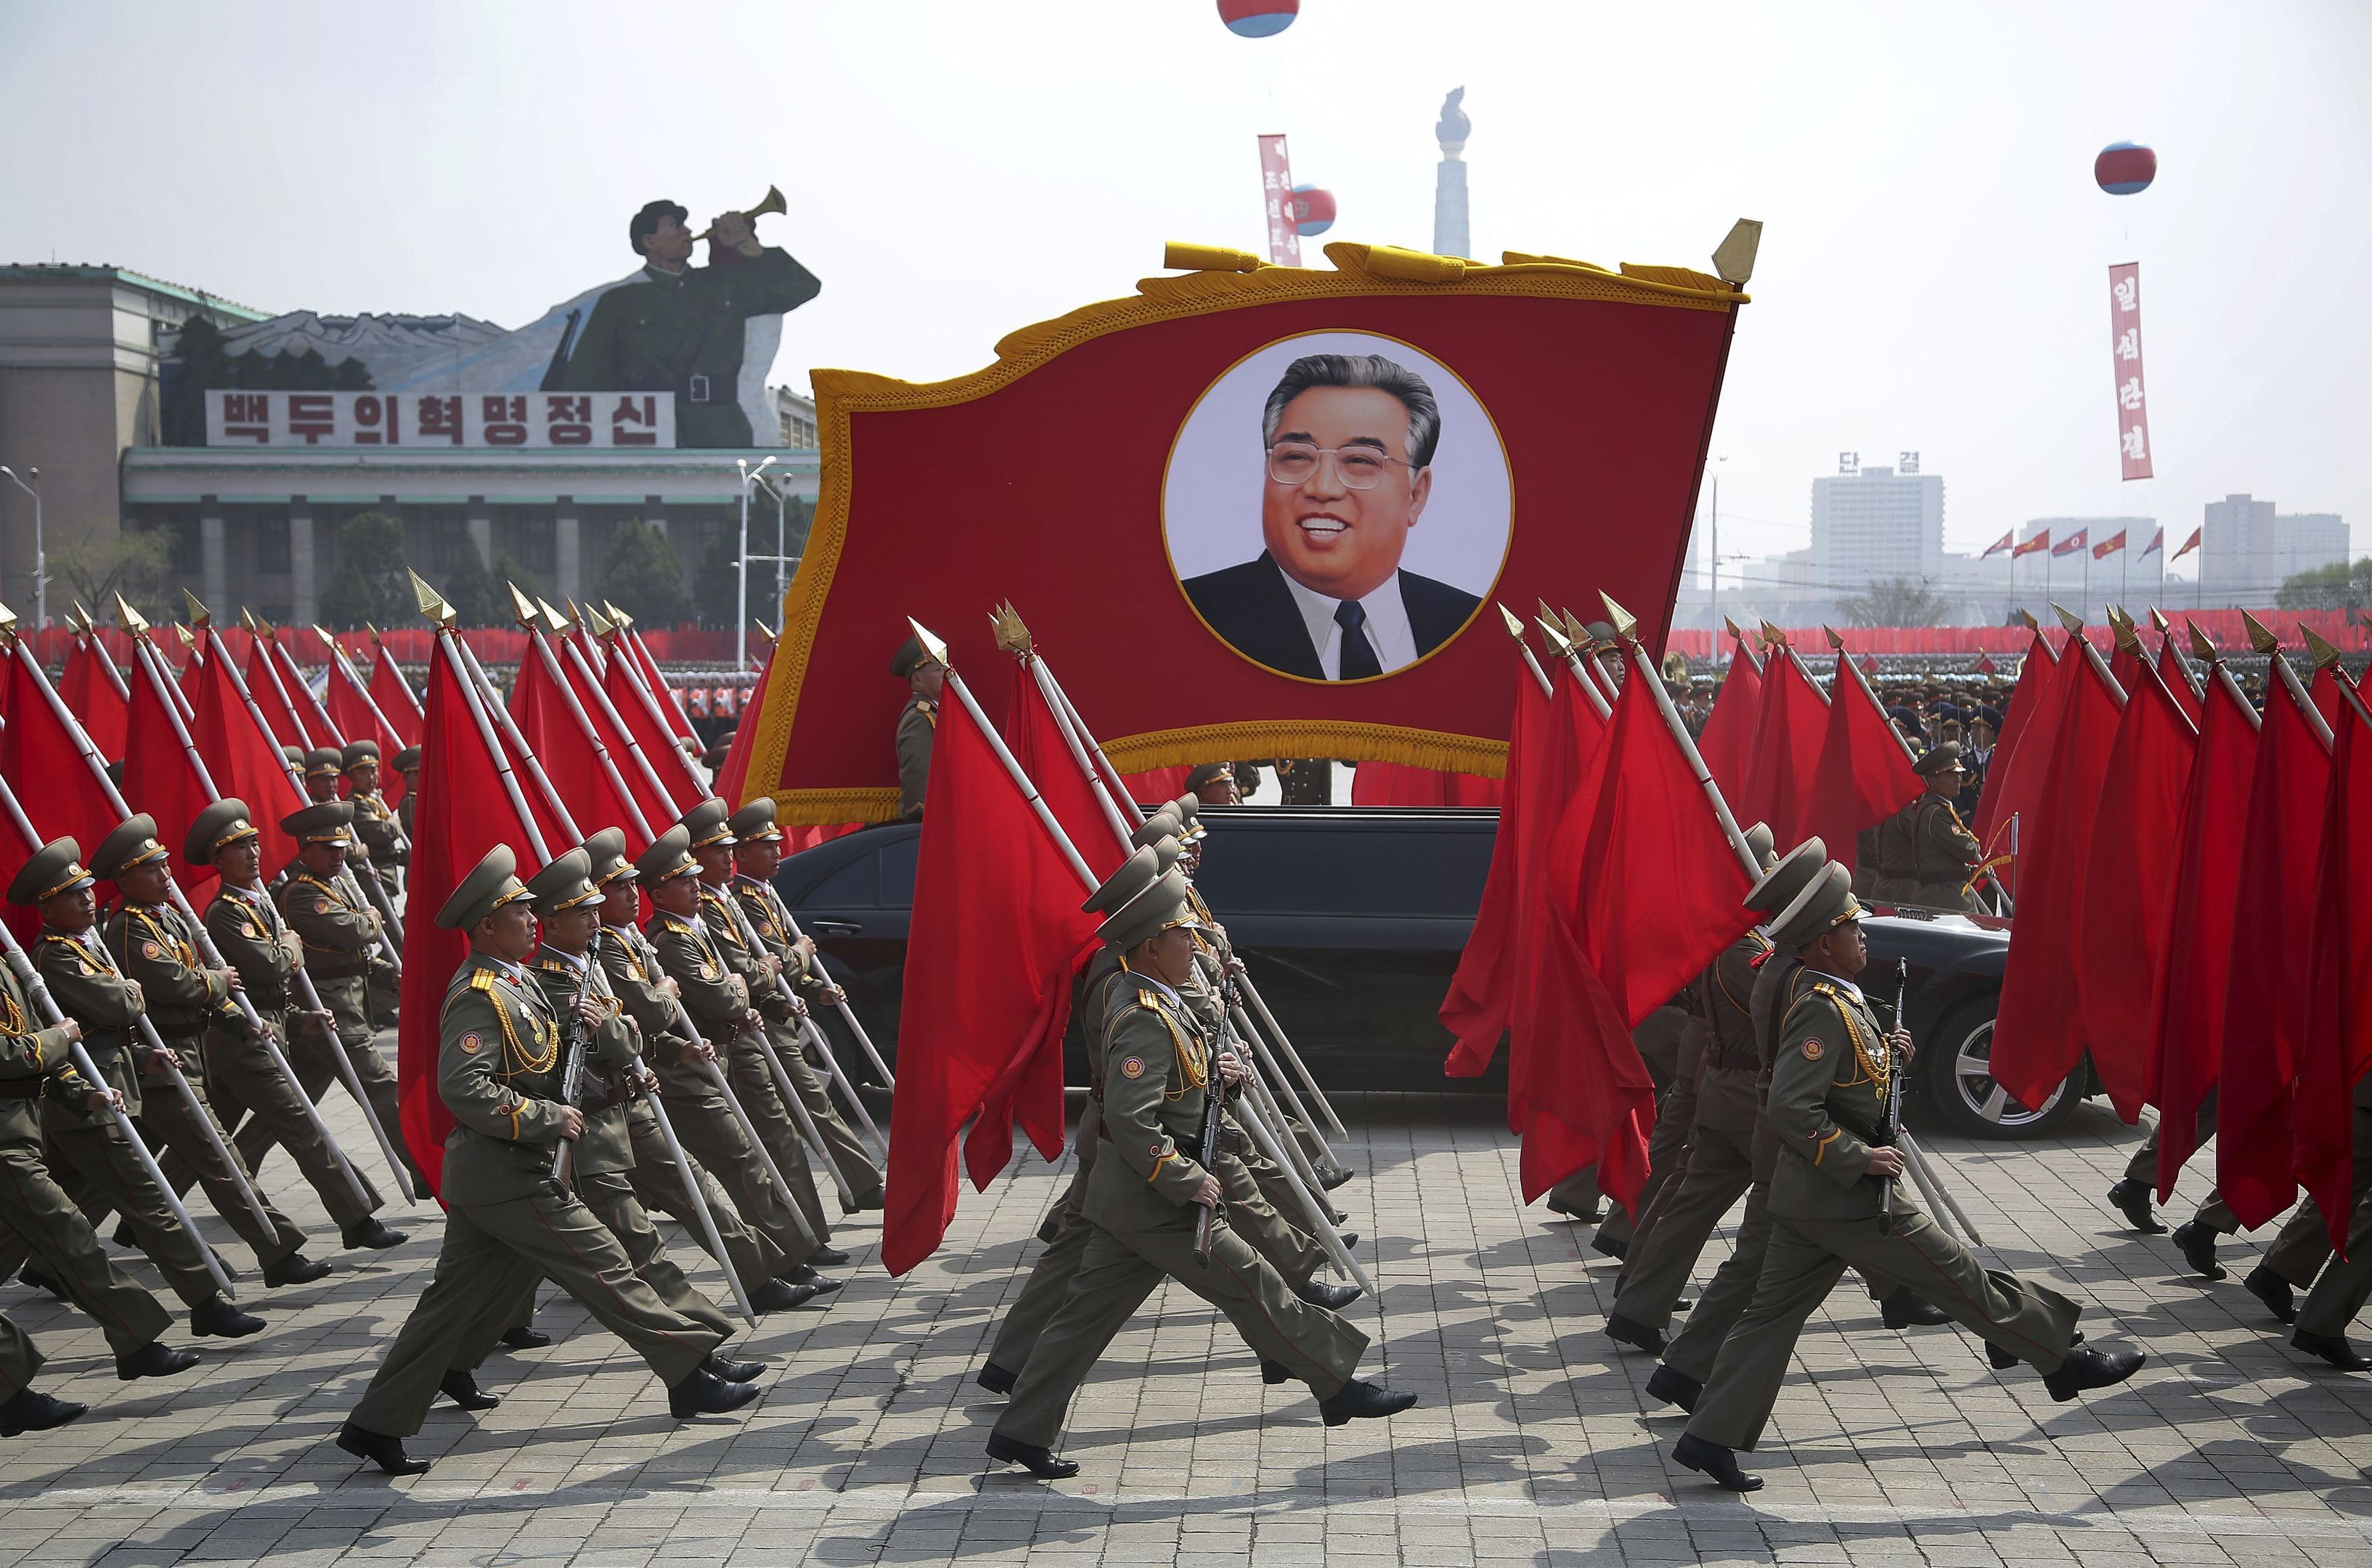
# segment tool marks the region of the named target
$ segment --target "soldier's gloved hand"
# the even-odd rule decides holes
[[[1898,1148],[1881,1147],[1873,1150],[1866,1168],[1867,1174],[1888,1179],[1898,1179],[1904,1174],[1906,1167],[1902,1154]]]
[[[1222,1199],[1222,1189],[1215,1176],[1206,1175],[1201,1186],[1197,1189],[1191,1201],[1196,1204],[1215,1210]]]
[[[1897,1028],[1885,1037],[1888,1045],[1900,1055],[1906,1063],[1911,1059],[1915,1049],[1912,1036],[1907,1030]]]

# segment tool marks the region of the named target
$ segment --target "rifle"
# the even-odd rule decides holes
[[[1211,1067],[1196,1156],[1207,1174],[1215,1181],[1215,1163],[1224,1102],[1223,1087],[1218,1079],[1215,1050],[1210,1057]],[[1192,1249],[1199,1265],[1209,1267],[1213,1230],[1218,1203],[1205,1206],[1196,1221]]]
[[[1905,1063],[1893,1058],[1893,1047],[1887,1045],[1890,1068],[1880,1129],[1881,1147],[1901,1147]],[[1884,1181],[1878,1222],[1879,1233],[1885,1235],[1892,1233],[1896,1181],[1890,1178]],[[1907,1005],[1907,958],[1898,958],[1898,994],[1894,1004],[1894,1028],[1901,1030]]]
[[[561,1010],[559,1026],[564,1051],[561,1093],[561,1104],[576,1107],[583,1092],[590,1035],[576,1009],[576,1000],[585,994],[581,985]],[[563,1140],[552,1167],[553,1180],[564,1188],[571,1180],[576,1140]]]

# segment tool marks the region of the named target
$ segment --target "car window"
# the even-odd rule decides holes
[[[873,853],[857,855],[806,889],[796,900],[804,907],[881,908],[878,864],[880,856]],[[911,898],[911,872],[909,892]]]
[[[917,870],[920,833],[916,832],[883,845],[875,857],[878,863],[879,906],[886,908],[911,908]]]
[[[1358,912],[1363,915],[1471,918],[1480,901],[1494,842],[1488,830],[1412,831],[1405,823],[1387,829],[1310,828],[1215,831],[1206,842],[1204,865],[1195,879],[1214,909],[1228,915]]]

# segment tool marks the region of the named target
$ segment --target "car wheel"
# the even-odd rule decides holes
[[[2059,1125],[2082,1101],[2063,1082],[2040,1107],[2028,1107],[1994,1080],[1989,1068],[1998,999],[1989,998],[1954,1009],[1921,1046],[1913,1062],[1920,1068],[1923,1094],[1947,1129],[1966,1136],[1992,1139],[2025,1139],[2038,1136]]]

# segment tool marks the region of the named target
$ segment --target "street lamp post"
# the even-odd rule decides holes
[[[1718,548],[1718,493],[1719,465],[1727,461],[1727,455],[1714,458],[1711,478],[1710,520],[1708,558],[1709,567],[1709,627],[1717,651],[1717,640],[1723,624],[1718,607],[1719,552]]]
[[[740,518],[738,568],[738,610],[736,633],[736,672],[748,668],[747,651],[750,489],[752,482],[777,460],[771,454],[752,469],[744,459],[736,459],[736,465],[740,476]]]
[[[0,475],[4,475],[32,497],[35,514],[35,559],[33,571],[35,590],[35,621],[37,629],[46,629],[46,571],[43,535],[41,494],[38,487],[40,473],[38,467],[29,467],[27,473],[32,482],[19,477],[8,467],[0,464]]]

